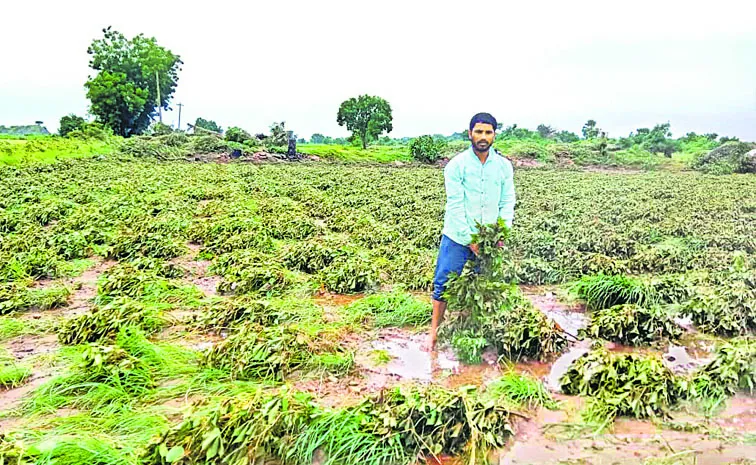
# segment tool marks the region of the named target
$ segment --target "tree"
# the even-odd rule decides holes
[[[285,128],[285,122],[275,123],[275,122],[270,126],[271,134],[266,140],[267,143],[274,146],[283,146],[287,145],[289,138],[289,134]]]
[[[66,136],[71,132],[76,130],[80,130],[87,124],[86,120],[82,117],[78,116],[74,114],[71,114],[64,116],[60,119],[59,128],[59,134],[62,136]]]
[[[539,124],[537,127],[537,131],[540,135],[541,137],[546,139],[551,138],[556,134],[556,130],[550,126],[549,125]]]
[[[597,126],[596,120],[588,120],[584,125],[582,129],[582,134],[585,139],[594,139],[598,137],[601,130]]]
[[[559,141],[564,143],[568,143],[577,142],[580,138],[574,133],[569,131],[563,130],[555,134],[554,138]]]
[[[198,117],[195,122],[194,126],[197,127],[218,133],[222,133],[223,131],[221,127],[213,120],[207,120],[203,118]]]
[[[376,96],[363,95],[342,102],[337,115],[337,123],[341,126],[346,125],[347,129],[353,132],[353,137],[359,137],[363,149],[365,149],[369,141],[376,138],[385,131],[390,133],[393,129],[392,124],[392,112],[389,103],[385,100]]]
[[[323,144],[325,141],[326,137],[320,133],[316,133],[311,136],[310,141],[311,143],[316,144]]]
[[[104,37],[93,41],[87,51],[91,56],[89,66],[98,73],[95,77],[90,76],[85,84],[87,96],[91,103],[91,112],[101,122],[112,128],[115,133],[126,137],[144,132],[148,127],[156,108],[169,109],[168,104],[175,90],[182,61],[179,56],[158,45],[155,38],[148,38],[140,34],[129,40],[122,34],[109,28],[103,29]]]

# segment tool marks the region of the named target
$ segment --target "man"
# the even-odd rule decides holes
[[[446,303],[443,297],[448,276],[451,272],[460,273],[466,262],[478,254],[478,244],[471,243],[471,235],[477,231],[476,221],[482,224],[490,224],[496,222],[500,216],[511,228],[514,214],[515,194],[512,163],[492,149],[497,123],[494,117],[487,113],[478,113],[471,119],[468,133],[471,143],[470,147],[453,158],[444,169],[445,185],[447,197],[444,223],[433,285],[432,303],[433,307],[431,327],[427,348],[431,351],[435,350],[437,330],[446,310]]]

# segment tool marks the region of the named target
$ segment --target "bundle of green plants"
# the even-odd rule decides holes
[[[257,389],[226,400],[219,405],[211,405],[193,411],[178,425],[150,441],[142,458],[143,463],[151,465],[162,465],[170,463],[217,465],[245,465],[262,462],[273,459],[288,463],[282,459],[290,455],[297,437],[306,427],[317,408],[308,394],[297,392],[283,387],[274,393]]]
[[[674,341],[682,334],[682,330],[675,322],[672,314],[668,308],[657,306],[647,308],[632,304],[623,304],[591,312],[589,324],[584,332],[589,338],[606,340],[627,345],[638,346],[667,341]]]
[[[571,287],[571,291],[585,301],[588,310],[599,310],[623,304],[636,304],[640,306],[651,306],[658,302],[658,296],[648,284],[636,278],[620,275],[607,275],[600,273],[592,276],[585,276]]]
[[[190,153],[189,147],[185,146],[179,146],[166,144],[162,138],[146,136],[139,136],[125,139],[119,144],[118,150],[119,154],[131,157],[144,158],[154,158],[160,160],[175,160],[182,159]]]
[[[113,338],[125,327],[137,327],[148,334],[156,332],[166,324],[166,320],[161,314],[160,307],[155,305],[147,305],[128,298],[118,298],[105,305],[94,307],[90,313],[81,315],[70,319],[61,324],[57,331],[59,341],[64,344],[74,345],[89,342],[97,342]]]
[[[176,231],[181,225],[171,225],[158,222],[153,218],[148,218],[140,222],[136,222],[130,227],[121,228],[116,234],[108,251],[108,257],[118,259],[129,259],[139,257],[161,258],[166,259],[174,258],[184,254],[186,249]]]
[[[253,249],[266,252],[272,248],[273,242],[261,220],[255,217],[251,211],[238,211],[215,215],[211,217],[195,219],[189,229],[189,239],[203,245],[204,249],[213,254],[226,253],[242,249]]]
[[[603,348],[596,348],[574,362],[560,380],[561,387],[565,394],[584,396],[590,398],[585,415],[588,421],[607,422],[618,416],[629,416],[637,418],[662,417],[667,416],[670,409],[686,396],[684,385],[663,363],[661,357],[628,353],[612,353]]]
[[[56,278],[61,276],[64,269],[64,262],[54,252],[43,244],[42,246],[31,246],[21,251],[17,251],[10,253],[0,253],[0,280],[5,281],[18,281],[28,279],[33,279]]]
[[[46,287],[34,288],[27,287],[21,282],[10,282],[0,284],[0,315],[6,314],[18,311],[33,310],[46,310],[66,305],[71,292],[68,287],[56,285]]]
[[[392,326],[396,327],[415,326],[421,326],[429,323],[432,311],[430,303],[418,300],[410,294],[400,290],[396,290],[392,292],[376,294],[365,297],[354,302],[343,309],[346,318],[352,321],[359,322],[380,328]]]
[[[745,280],[735,280],[716,284],[712,287],[699,287],[695,295],[681,306],[681,313],[690,317],[699,330],[723,336],[730,336],[743,335],[756,330],[756,286]]]
[[[322,309],[307,301],[288,299],[265,300],[253,295],[241,295],[214,302],[207,306],[197,319],[196,326],[201,329],[219,331],[228,330],[244,323],[255,324],[266,327],[301,321],[322,319]]]
[[[137,298],[166,293],[179,287],[161,276],[161,268],[147,266],[141,268],[139,262],[135,264],[124,262],[116,265],[104,272],[98,283],[98,292],[99,296],[118,297],[128,297]]]
[[[223,277],[217,288],[220,293],[246,294],[252,293],[265,294],[275,294],[284,291],[292,282],[290,275],[286,269],[279,263],[269,259],[262,260],[254,254],[249,257],[245,257],[232,263],[224,262],[224,256],[221,256],[211,269]]]
[[[148,272],[162,278],[172,279],[184,277],[186,273],[184,269],[177,265],[160,259],[145,257],[137,257],[127,262],[128,265],[138,270]]]
[[[267,232],[270,237],[277,239],[281,239],[304,240],[317,234],[320,229],[313,220],[303,213],[294,211],[289,209],[284,210],[264,215],[262,218]]]
[[[313,403],[308,395],[283,388],[277,392],[256,391],[192,413],[179,425],[150,442],[143,457],[145,464],[161,464],[170,463],[238,465],[270,461],[295,465],[311,464],[317,451],[323,452],[326,464],[342,464],[409,465],[419,458],[427,460],[441,455],[468,456],[472,463],[485,458],[488,451],[502,447],[512,433],[507,402],[497,400],[496,396],[481,396],[477,389],[470,387],[454,391],[431,386],[420,388],[396,388],[370,398],[355,406],[335,409],[324,409]]]
[[[476,260],[468,262],[460,274],[450,276],[445,295],[449,312],[439,331],[439,340],[450,342],[460,358],[469,363],[479,363],[485,346],[493,346],[501,356],[513,360],[525,358],[534,359],[546,359],[561,351],[566,345],[566,340],[556,324],[532,306],[515,285],[504,283],[504,250],[498,244],[508,236],[508,229],[501,219],[497,224],[480,226],[479,233],[473,236],[473,241],[479,244],[479,252]]]
[[[317,370],[333,371],[337,374],[344,374],[351,368],[353,358],[351,354],[340,347],[337,341],[330,340],[317,334],[313,334],[301,329],[295,324],[266,327],[255,324],[244,324],[237,332],[216,345],[203,355],[203,364],[229,372],[233,378],[244,380],[260,380],[281,381],[295,371],[311,372]]]
[[[650,285],[653,291],[658,297],[660,303],[671,304],[676,304],[684,302],[692,296],[693,292],[693,284],[689,278],[684,274],[666,274],[668,275],[655,276],[651,278]]]
[[[323,450],[329,463],[347,463],[408,464],[420,459],[428,460],[441,455],[470,457],[470,463],[486,459],[487,452],[503,446],[511,434],[509,403],[494,396],[485,396],[477,389],[470,386],[453,391],[434,386],[421,387],[395,388],[367,399],[357,406],[338,410],[316,412],[312,421],[298,437],[293,453],[295,463],[311,463],[314,452],[319,449]]]
[[[372,261],[359,255],[355,255],[350,257],[341,257],[335,260],[327,267],[320,272],[319,277],[320,281],[328,291],[343,294],[348,294],[372,290],[377,288],[379,284],[379,273]]]
[[[734,394],[740,390],[752,394],[756,391],[756,338],[748,336],[731,339],[718,347],[712,360],[697,370],[691,375],[690,384],[690,395],[694,398],[719,400]]]
[[[329,266],[337,258],[346,256],[351,253],[342,242],[316,239],[311,239],[290,245],[285,251],[282,260],[285,266],[292,269],[312,274],[317,273]]]

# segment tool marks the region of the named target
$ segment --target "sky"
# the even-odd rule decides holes
[[[457,2],[411,0],[370,2],[356,0],[211,2],[136,0],[127,2],[37,0],[32,2],[8,2],[0,7],[0,125],[32,124],[41,119],[50,130],[57,130],[59,118],[69,113],[85,115],[89,107],[83,85],[89,75],[87,47],[108,25],[130,37],[140,33],[151,36],[184,60],[173,104],[182,103],[181,127],[199,117],[214,120],[224,128],[237,125],[251,132],[267,132],[271,122],[282,121],[301,138],[316,132],[336,137],[349,134],[335,122],[340,102],[361,94],[379,95],[390,103],[394,116],[392,138],[438,133],[449,134],[465,129],[472,114],[490,111],[505,127],[513,123],[533,129],[540,123],[579,133],[584,122],[592,118],[612,137],[624,136],[638,128],[669,121],[675,138],[691,131],[756,139],[756,2],[724,0],[714,2],[664,0],[623,2],[593,1],[513,1]],[[163,121],[176,126],[178,111],[164,112]]]

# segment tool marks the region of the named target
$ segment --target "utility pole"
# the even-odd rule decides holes
[[[156,82],[157,98],[157,102],[159,113],[159,120],[162,124],[162,114],[161,103],[160,90],[159,75],[157,69],[156,71]]]
[[[181,128],[181,110],[183,106],[182,102],[177,104],[178,108],[178,126],[177,128],[180,132]]]

